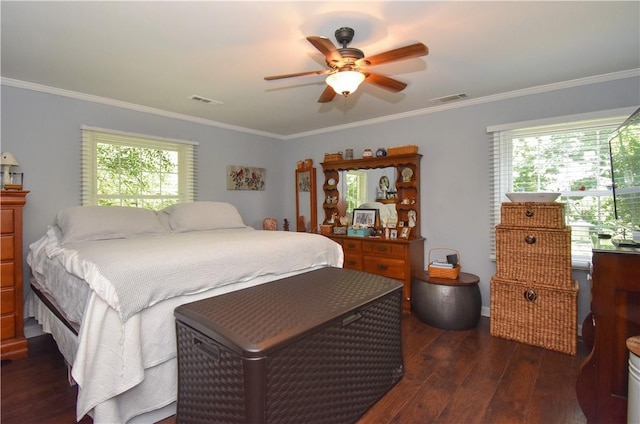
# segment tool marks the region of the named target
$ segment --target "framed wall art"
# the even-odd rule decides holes
[[[261,191],[265,190],[266,174],[266,169],[254,167],[229,165],[227,168],[227,190],[257,190]]]

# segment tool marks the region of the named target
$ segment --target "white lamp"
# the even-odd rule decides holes
[[[340,71],[329,75],[326,79],[326,83],[333,88],[336,93],[345,96],[345,97],[356,91],[360,84],[364,81],[365,77],[361,72],[351,71]]]
[[[3,188],[4,188],[6,184],[10,184],[11,182],[10,174],[10,170],[12,166],[18,166],[19,164],[12,154],[8,152],[4,152],[1,154],[0,165],[2,166],[3,174],[3,180],[2,178]]]

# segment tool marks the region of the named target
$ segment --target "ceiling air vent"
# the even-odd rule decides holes
[[[452,101],[464,99],[468,97],[466,93],[458,93],[460,94],[456,94],[435,98],[428,101],[437,101],[445,103],[446,102],[450,102]]]
[[[187,97],[192,100],[197,101],[208,104],[214,104],[218,105],[223,104],[223,102],[203,97],[203,96],[196,95],[192,95],[192,96]]]

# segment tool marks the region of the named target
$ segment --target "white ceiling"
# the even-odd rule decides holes
[[[465,92],[470,102],[578,79],[612,78],[637,74],[640,63],[640,1],[502,2],[415,1],[339,2],[206,1],[194,2],[145,1],[141,2],[45,2],[1,1],[1,72],[3,84],[33,87],[39,85],[126,103],[186,116],[192,119],[284,138],[393,115],[417,114],[444,103],[433,99]],[[324,57],[304,38],[310,35],[323,35],[335,42],[334,31],[342,26],[354,27],[356,34],[351,45],[371,55],[420,41],[429,46],[430,55],[371,68],[377,72],[409,83],[402,93],[391,93],[366,83],[348,98],[338,96],[329,104],[316,103],[325,85],[323,75],[264,81],[263,76],[325,69]],[[187,98],[193,94],[223,102],[217,105],[200,103]]]

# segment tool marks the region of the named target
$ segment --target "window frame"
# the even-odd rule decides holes
[[[190,141],[164,138],[87,126],[81,126],[82,162],[81,168],[82,172],[81,205],[86,206],[100,205],[100,199],[117,199],[121,205],[128,199],[136,199],[159,200],[163,207],[173,203],[177,203],[194,201],[196,197],[195,182],[196,160],[198,143]],[[178,168],[178,195],[153,194],[125,195],[101,195],[98,191],[98,163],[97,150],[98,144],[105,144],[176,152],[178,156],[177,164]]]
[[[487,132],[490,136],[489,161],[490,172],[489,191],[490,213],[490,259],[495,261],[495,225],[500,224],[500,207],[502,202],[508,202],[505,193],[511,191],[513,186],[512,140],[511,133],[524,130],[533,135],[537,129],[542,133],[555,132],[567,132],[605,126],[616,127],[620,124],[633,112],[635,108],[621,108],[584,114],[565,116],[533,121],[527,121],[491,126],[487,127]],[[595,196],[599,198],[606,197],[612,197],[613,193],[609,190],[562,191],[559,201],[564,201],[568,198]],[[573,245],[572,248],[572,258],[573,266],[577,268],[588,268],[591,260],[591,256],[573,255]],[[608,147],[607,139],[603,142]]]

